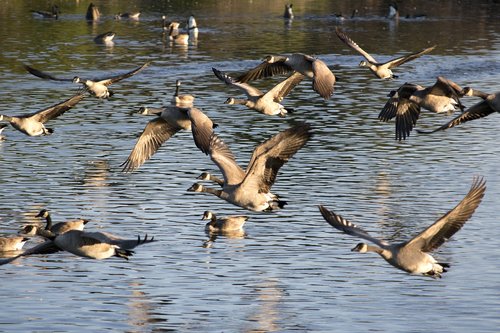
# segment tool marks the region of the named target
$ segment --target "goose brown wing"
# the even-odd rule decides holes
[[[304,79],[304,75],[298,72],[295,72],[286,79],[274,87],[265,94],[272,97],[273,101],[278,103],[282,101],[290,92],[294,88]]]
[[[405,98],[400,98],[397,108],[395,126],[395,139],[400,141],[405,139],[409,136],[419,117],[420,111],[419,105]]]
[[[312,63],[312,69],[314,74],[313,83],[313,90],[317,92],[319,95],[325,99],[329,99],[333,95],[335,82],[335,76],[324,62],[316,58]]]
[[[379,121],[387,122],[396,116],[398,107],[399,97],[397,93],[398,92],[394,90],[389,93],[390,98],[389,99],[384,106],[378,116]]]
[[[269,192],[271,187],[275,181],[278,171],[298,150],[302,148],[312,135],[310,125],[305,123],[301,123],[279,133],[261,144],[255,148],[246,170],[246,175],[241,186],[248,187],[257,188],[259,192],[264,193]]]
[[[237,163],[232,152],[226,144],[214,133],[210,138],[209,153],[211,159],[217,166],[223,175],[225,183],[228,185],[236,185],[241,183],[245,176],[245,172]]]
[[[253,69],[250,70],[244,74],[236,78],[236,82],[244,83],[258,79],[269,77],[277,75],[286,74],[293,70],[290,66],[285,63],[287,57],[275,56],[276,60],[274,62],[270,63],[266,61],[263,62]]]
[[[486,181],[481,177],[475,177],[468,193],[456,207],[449,211],[434,223],[418,235],[406,243],[404,247],[413,247],[419,249],[424,252],[430,252],[436,249],[457,232],[465,223],[472,215],[481,202],[486,190]]]
[[[140,66],[129,72],[118,75],[105,79],[99,79],[93,80],[99,82],[107,86],[124,79],[132,76],[138,73],[144,69],[149,66],[149,62],[147,62]]]
[[[30,66],[23,64],[23,66],[27,71],[33,75],[43,79],[58,81],[72,82],[73,80],[73,78],[62,78],[56,77],[52,75],[42,71],[36,69]]]
[[[155,154],[162,144],[179,131],[181,130],[181,127],[177,126],[166,121],[164,118],[159,117],[152,120],[148,123],[138,139],[136,144],[125,162],[120,166],[123,166],[123,172],[131,172],[138,168],[148,160]]]
[[[336,33],[340,40],[343,42],[352,49],[356,51],[362,55],[367,61],[374,64],[378,64],[378,63],[370,54],[365,51],[356,43],[343,32],[340,28],[336,27]]]
[[[217,78],[223,82],[227,85],[233,86],[241,90],[250,97],[251,96],[258,97],[263,95],[264,93],[258,89],[249,85],[249,84],[237,82],[231,77],[224,73],[214,68],[212,68],[213,71]]]
[[[3,265],[11,262],[21,257],[32,255],[41,254],[50,254],[58,252],[63,250],[58,247],[50,240],[46,240],[46,241],[33,247],[26,250],[16,256],[9,258],[4,259],[0,259],[0,265]]]
[[[388,65],[388,68],[393,68],[415,59],[419,57],[432,51],[436,46],[435,44],[434,46],[430,47],[418,52],[408,55],[397,58],[384,63],[384,65]]]
[[[325,206],[319,205],[318,207],[323,217],[330,225],[336,229],[341,231],[349,235],[358,237],[369,241],[377,245],[382,248],[390,245],[386,242],[378,239],[372,236],[367,232],[353,223],[345,219],[341,216],[336,214],[332,211],[328,210]]]
[[[79,102],[86,96],[86,92],[81,92],[62,102],[54,105],[46,109],[39,111],[28,116],[29,117],[39,122],[44,123],[61,115],[73,107]]]
[[[191,108],[187,110],[187,114],[191,122],[191,128],[194,142],[197,147],[204,153],[208,155],[210,151],[210,143],[213,132],[213,130],[217,125],[213,123],[211,119],[199,109],[195,108]]]

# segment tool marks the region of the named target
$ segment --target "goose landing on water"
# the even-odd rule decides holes
[[[376,246],[367,245],[366,243],[360,243],[351,250],[362,253],[371,252],[375,252],[384,258],[387,262],[396,267],[412,274],[418,274],[431,276],[435,278],[440,278],[442,274],[450,265],[437,262],[428,252],[435,250],[458,231],[472,215],[481,202],[486,189],[485,181],[480,177],[474,179],[471,187],[468,193],[456,207],[449,211],[430,226],[413,238],[406,242],[395,244],[391,244],[373,237],[361,228],[340,216],[320,205],[319,209],[325,220],[333,227],[349,235],[359,237],[374,243]]]
[[[233,231],[242,230],[243,226],[249,218],[248,216],[230,216],[218,217],[211,211],[205,211],[203,215],[202,220],[211,220],[205,225],[205,230],[209,232],[229,232]]]

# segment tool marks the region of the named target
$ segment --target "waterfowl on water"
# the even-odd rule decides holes
[[[301,73],[295,72],[285,80],[281,82],[266,93],[264,93],[258,89],[246,83],[237,82],[232,78],[224,73],[212,67],[212,69],[217,78],[227,85],[235,87],[243,91],[247,95],[247,99],[236,99],[231,97],[226,100],[225,104],[240,104],[266,115],[278,115],[281,117],[285,117],[288,111],[280,103],[290,92],[294,87],[302,81],[304,77]]]
[[[85,219],[79,219],[61,222],[54,224],[52,222],[52,218],[49,211],[43,208],[35,217],[44,218],[46,222],[45,230],[49,230],[56,234],[60,234],[66,232],[70,230],[83,230],[85,226],[89,221]],[[35,233],[36,235],[36,230]]]
[[[54,4],[51,8],[51,11],[41,11],[33,10],[31,11],[33,15],[41,18],[54,19],[56,19],[57,20],[60,13],[59,7],[58,6]]]
[[[374,59],[370,54],[365,51],[356,43],[349,37],[338,27],[336,27],[336,33],[340,40],[352,49],[356,51],[362,55],[367,61],[361,61],[359,65],[361,67],[365,67],[369,68],[372,73],[379,78],[384,79],[398,78],[393,73],[391,69],[399,66],[405,63],[418,58],[419,57],[432,51],[436,47],[435,45],[418,52],[404,56],[399,57],[385,62],[381,63]]]
[[[293,19],[294,17],[293,8],[293,4],[285,4],[285,10],[283,16],[286,19]]]
[[[418,130],[418,132],[424,134],[428,134],[443,130],[445,130],[469,121],[482,118],[496,112],[500,112],[500,91],[492,94],[485,93],[481,91],[466,87],[464,90],[466,96],[474,96],[482,98],[483,100],[467,109],[460,115],[453,119],[447,123],[434,130],[430,131],[426,131]]]
[[[396,118],[395,127],[395,138],[398,140],[406,139],[410,134],[419,117],[421,107],[436,113],[445,113],[450,114],[459,109],[463,110],[463,106],[460,101],[460,97],[464,96],[465,90],[452,81],[442,77],[438,77],[434,85],[426,88],[416,84],[406,83],[396,90],[389,94],[390,98],[383,108],[378,117],[382,121],[386,122],[395,117]]]
[[[86,16],[86,20],[91,21],[97,21],[100,17],[100,12],[97,6],[96,6],[92,3],[90,3],[87,9]]]
[[[115,19],[117,20],[124,19],[139,20],[139,15],[140,17],[141,12],[129,12],[125,13],[119,13],[115,15]]]
[[[399,12],[398,7],[396,3],[390,3],[389,6],[387,18],[389,19],[393,19],[395,20],[399,19]]]
[[[194,40],[196,40],[198,37],[199,31],[195,17],[191,14],[188,19],[187,21],[188,33],[190,38]]]
[[[155,154],[161,145],[180,130],[192,130],[195,143],[198,147],[197,138],[204,138],[208,140],[215,126],[211,120],[200,110],[196,108],[182,108],[174,106],[162,108],[159,116],[149,122],[138,139],[127,160],[122,164],[123,168],[122,172],[131,172],[137,169]]]
[[[105,44],[109,45],[114,43],[113,40],[116,34],[114,32],[110,31],[100,34],[94,38],[94,42],[98,44]]]
[[[266,77],[282,74],[286,74],[293,71],[298,72],[307,77],[313,81],[313,90],[325,99],[329,99],[333,95],[335,82],[335,76],[324,62],[318,59],[308,55],[300,53],[296,53],[288,56],[278,55],[270,55],[266,57],[263,62],[253,69],[238,77],[235,81],[242,83],[246,83],[250,81]]]
[[[6,237],[0,237],[0,252],[18,251],[22,249],[24,245],[29,239],[30,238],[19,236],[8,236]]]
[[[77,76],[72,79],[68,78],[59,78],[47,73],[41,71],[27,65],[24,65],[24,67],[27,71],[33,75],[44,79],[69,82],[78,83],[82,84],[89,93],[98,98],[107,98],[113,95],[112,91],[108,90],[108,86],[114,83],[118,82],[122,80],[130,77],[140,72],[146,68],[150,64],[147,62],[140,66],[129,72],[118,75],[112,76],[107,78],[93,79],[83,79]]]
[[[200,140],[201,150],[209,155],[212,161],[217,165],[224,177],[222,190],[206,187],[196,182],[188,191],[210,193],[235,205],[253,211],[272,211],[283,207],[287,203],[269,192],[275,181],[279,170],[294,154],[304,146],[311,136],[310,125],[304,123],[300,123],[276,135],[260,144],[254,150],[250,161],[245,171],[240,167],[235,160],[234,156],[227,145],[214,133],[208,141]]]
[[[211,211],[205,211],[203,215],[202,220],[210,220],[205,227],[206,231],[211,232],[223,232],[241,230],[246,222],[249,218],[248,216],[231,216],[217,217],[216,214]]]
[[[6,137],[1,134],[5,129],[8,125],[7,123],[0,123],[0,141],[4,141]]]
[[[396,267],[412,274],[418,274],[431,276],[435,278],[440,278],[442,273],[450,266],[444,263],[440,263],[432,257],[429,253],[435,250],[458,231],[472,215],[480,203],[484,195],[486,188],[485,182],[481,176],[473,179],[472,185],[469,191],[459,204],[440,218],[434,223],[412,239],[401,243],[391,244],[387,242],[373,237],[366,231],[324,207],[320,204],[319,209],[325,220],[333,227],[349,235],[362,238],[376,245],[376,246],[369,245],[365,243],[359,243],[352,251],[364,253],[369,252],[375,252],[384,258],[387,262]]]
[[[180,80],[176,80],[176,87],[175,92],[172,98],[171,103],[176,106],[186,108],[193,107],[194,100],[194,96],[189,94],[179,94],[180,90],[181,82]]]
[[[16,129],[29,136],[34,136],[49,135],[53,133],[53,129],[49,128],[46,128],[44,124],[48,121],[53,119],[61,115],[73,107],[85,97],[87,93],[79,93],[62,102],[37,112],[30,114],[18,116],[9,116],[0,114],[0,121],[7,121]]]
[[[188,45],[189,41],[189,34],[179,33],[179,25],[181,25],[177,22],[171,22],[169,26],[169,40],[174,42],[176,44],[184,45]]]

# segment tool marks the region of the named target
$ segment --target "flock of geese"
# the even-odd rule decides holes
[[[271,191],[280,168],[306,144],[314,133],[309,123],[299,123],[275,135],[256,146],[246,167],[239,166],[231,149],[214,131],[217,126],[204,112],[194,106],[194,96],[180,94],[181,81],[177,81],[170,105],[160,108],[142,107],[138,113],[154,116],[147,124],[128,157],[122,165],[124,172],[133,172],[150,159],[167,140],[181,130],[191,131],[195,145],[212,160],[222,175],[222,179],[205,171],[197,179],[215,184],[212,188],[197,182],[187,191],[212,194],[236,206],[255,212],[271,212],[282,208],[288,203]],[[335,76],[324,61],[306,54],[295,53],[288,55],[269,55],[257,66],[240,75],[233,77],[216,68],[211,68],[216,77],[226,85],[240,91],[246,95],[245,99],[229,97],[225,104],[240,104],[268,116],[286,117],[289,111],[280,103],[303,79],[311,80],[313,90],[323,99],[328,99],[334,94]],[[440,277],[450,265],[435,260],[429,253],[436,249],[460,229],[472,215],[485,194],[486,182],[482,177],[475,177],[468,193],[456,206],[415,237],[403,243],[391,244],[373,237],[360,227],[321,205],[318,210],[331,226],[349,235],[364,239],[374,244],[359,243],[352,251],[377,253],[392,265],[409,273]],[[430,88],[407,82],[389,93],[389,98],[378,118],[384,122],[395,118],[395,136],[398,141],[408,138],[423,108],[433,112],[450,114],[460,109],[460,115],[432,132],[446,129],[500,111],[500,93],[489,94],[467,87],[462,88],[453,81],[440,76]],[[80,219],[54,224],[48,211],[44,209],[35,217],[46,219],[46,228],[33,225],[23,227],[21,236],[0,237],[0,250],[5,251],[20,251],[29,236],[42,236],[46,241],[19,254],[2,260],[0,264],[5,264],[23,256],[66,251],[82,257],[102,259],[114,256],[128,259],[136,246],[153,242],[153,238],[124,239],[108,233],[84,231],[88,220]],[[32,114],[17,116],[0,115],[0,120],[9,123],[12,127],[29,136],[51,135],[55,130],[45,127],[45,123],[64,114],[89,95],[99,99],[107,99],[113,96],[110,85],[138,74],[151,64],[147,63],[123,74],[94,79],[76,77],[60,78],[27,65],[23,67],[31,74],[43,79],[80,84],[81,88],[74,96],[62,102]],[[436,46],[383,62],[378,61],[355,42],[338,26],[334,32],[341,41],[364,58],[358,66],[368,68],[378,79],[392,79],[398,77],[392,72],[398,67],[433,51]],[[241,230],[249,216],[233,216],[217,217],[213,211],[206,211],[203,215],[208,233],[220,233]],[[193,38],[194,26],[198,35],[195,18],[191,16],[188,20],[186,33],[180,33],[178,22],[167,22],[163,16],[163,27],[173,42],[184,43]],[[265,93],[249,84],[252,81],[286,73],[287,78]],[[480,102],[466,109],[459,99],[465,96],[475,96],[481,98]],[[86,16],[87,20],[97,20],[101,16],[98,8],[90,3]],[[60,13],[59,8],[55,5],[50,12],[33,12],[43,17],[57,19]],[[140,13],[119,13],[114,19],[138,19]],[[291,21],[294,17],[292,4],[286,4],[283,17]],[[394,17],[398,10],[391,5],[389,17]],[[115,33],[107,32],[101,38],[111,38]],[[7,124],[1,123],[0,134]]]

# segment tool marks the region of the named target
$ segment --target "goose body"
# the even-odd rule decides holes
[[[22,249],[24,245],[29,239],[29,238],[18,236],[13,237],[9,236],[10,237],[0,237],[0,252],[18,251],[22,250]]]
[[[285,117],[288,112],[282,104],[278,103],[283,100],[296,85],[301,82],[304,77],[301,73],[295,72],[285,80],[274,87],[266,93],[264,93],[258,89],[246,83],[239,83],[224,73],[212,67],[212,69],[217,78],[227,85],[235,87],[243,91],[246,95],[248,99],[240,100],[242,99],[228,98],[224,104],[241,104],[266,115],[278,115],[281,117]]]
[[[150,63],[146,63],[131,71],[118,75],[112,76],[107,78],[91,79],[84,79],[76,76],[72,79],[68,78],[59,78],[47,73],[41,71],[27,65],[24,65],[25,69],[30,73],[35,76],[45,79],[59,81],[63,81],[77,83],[82,84],[89,93],[98,98],[105,99],[109,97],[114,93],[107,89],[109,85],[130,77],[140,72],[146,68]]]
[[[283,16],[286,19],[293,19],[294,17],[293,8],[293,4],[285,4],[285,8]]]
[[[356,51],[362,55],[366,60],[360,62],[359,66],[369,68],[372,73],[377,77],[382,79],[386,79],[397,78],[393,73],[391,69],[399,66],[405,63],[418,58],[419,57],[432,51],[436,46],[430,47],[418,52],[404,56],[393,59],[382,63],[378,61],[365,51],[339,28],[336,28],[336,33],[340,40],[352,49]]]
[[[201,110],[194,108],[182,108],[174,106],[170,106],[161,109],[159,116],[149,122],[146,126],[126,161],[122,164],[123,168],[122,172],[131,172],[138,168],[154,155],[161,145],[180,130],[192,130],[194,138],[196,132],[198,136],[202,137],[210,135],[215,125]],[[192,126],[193,121],[197,121],[206,125],[206,127],[201,127],[201,134],[199,128]],[[207,133],[202,132],[206,129]],[[195,137],[195,144],[197,139]]]
[[[211,211],[205,211],[202,218],[204,220],[210,220],[205,227],[206,231],[211,232],[228,232],[237,231],[242,229],[245,222],[250,218],[247,216],[232,216],[218,217]]]
[[[116,34],[114,32],[110,31],[109,31],[99,35],[94,38],[94,42],[98,44],[103,44],[110,45],[114,44],[113,40]]]
[[[500,92],[489,94],[476,90],[469,88],[464,88],[464,91],[466,91],[465,95],[470,96],[474,96],[482,98],[482,101],[475,104],[466,110],[461,114],[447,123],[434,130],[430,131],[424,131],[418,130],[419,133],[428,134],[448,129],[469,121],[482,118],[496,112],[500,112]]]
[[[274,184],[279,169],[300,149],[304,146],[311,136],[310,125],[301,123],[276,135],[260,144],[255,148],[246,170],[242,169],[236,162],[234,157],[228,146],[216,135],[212,134],[209,140],[199,140],[199,148],[209,156],[222,172],[224,179],[222,189],[209,188],[197,183],[192,186],[188,191],[209,193],[245,209],[255,211],[272,211],[283,207],[286,203],[270,193],[270,188]]]
[[[175,43],[176,44],[184,45],[188,45],[189,41],[189,34],[187,34],[179,33],[179,25],[181,25],[177,22],[171,22],[169,26],[169,40]]]
[[[119,13],[115,15],[115,19],[117,20],[124,19],[139,20],[139,15],[140,17],[141,12],[129,12],[125,13]]]
[[[60,13],[59,7],[58,6],[54,4],[52,7],[50,12],[48,11],[41,11],[33,10],[31,11],[33,15],[40,18],[49,19],[55,19],[57,20]]]
[[[199,31],[196,20],[194,16],[195,15],[190,15],[187,22],[189,37],[191,39],[196,40],[198,37]]]
[[[86,20],[91,21],[95,21],[99,20],[101,14],[97,6],[96,6],[92,3],[90,3],[87,9],[86,16]]]
[[[319,210],[326,221],[333,227],[349,235],[359,237],[375,244],[375,246],[369,245],[365,243],[359,243],[352,251],[363,253],[370,252],[374,252],[380,255],[389,263],[395,267],[410,273],[415,274],[428,275],[439,279],[449,266],[448,264],[440,263],[432,257],[429,253],[439,247],[459,230],[472,215],[480,203],[484,195],[486,188],[485,181],[479,177],[474,179],[471,187],[469,191],[459,204],[445,214],[430,226],[413,238],[407,241],[397,244],[390,244],[385,241],[377,239],[361,228],[329,210],[325,207],[320,205]]]
[[[56,223],[57,224],[52,224],[52,219],[49,211],[43,208],[35,217],[45,218],[46,222],[46,226],[45,229],[50,231],[56,234],[61,234],[70,230],[83,230],[85,226],[89,221],[85,219],[79,219]]]
[[[442,77],[438,77],[434,85],[426,88],[416,84],[406,83],[400,87],[397,91],[393,91],[389,94],[390,98],[383,108],[378,117],[382,121],[386,122],[395,117],[396,119],[396,125],[395,136],[397,140],[405,139],[409,136],[419,117],[421,107],[433,112],[438,113],[450,113],[463,108],[459,98],[464,95],[464,90],[452,81]]]
[[[180,90],[181,82],[180,80],[176,80],[176,87],[175,92],[172,98],[171,103],[172,104],[179,107],[188,108],[193,107],[194,100],[194,96],[189,94],[179,94]]]
[[[58,117],[73,107],[84,98],[86,94],[83,93],[79,93],[62,102],[45,109],[35,112],[35,113],[18,116],[14,116],[0,115],[0,121],[6,121],[10,123],[12,127],[29,136],[34,136],[49,135],[53,133],[53,129],[45,127],[45,123],[48,121]]]
[[[297,53],[286,56],[280,55],[273,55],[267,56],[261,64],[238,77],[235,81],[241,83],[246,83],[250,81],[266,77],[282,74],[286,74],[293,71],[298,72],[313,81],[313,90],[325,99],[329,99],[333,95],[335,82],[336,80],[334,75],[323,61],[308,55],[300,53]]]

